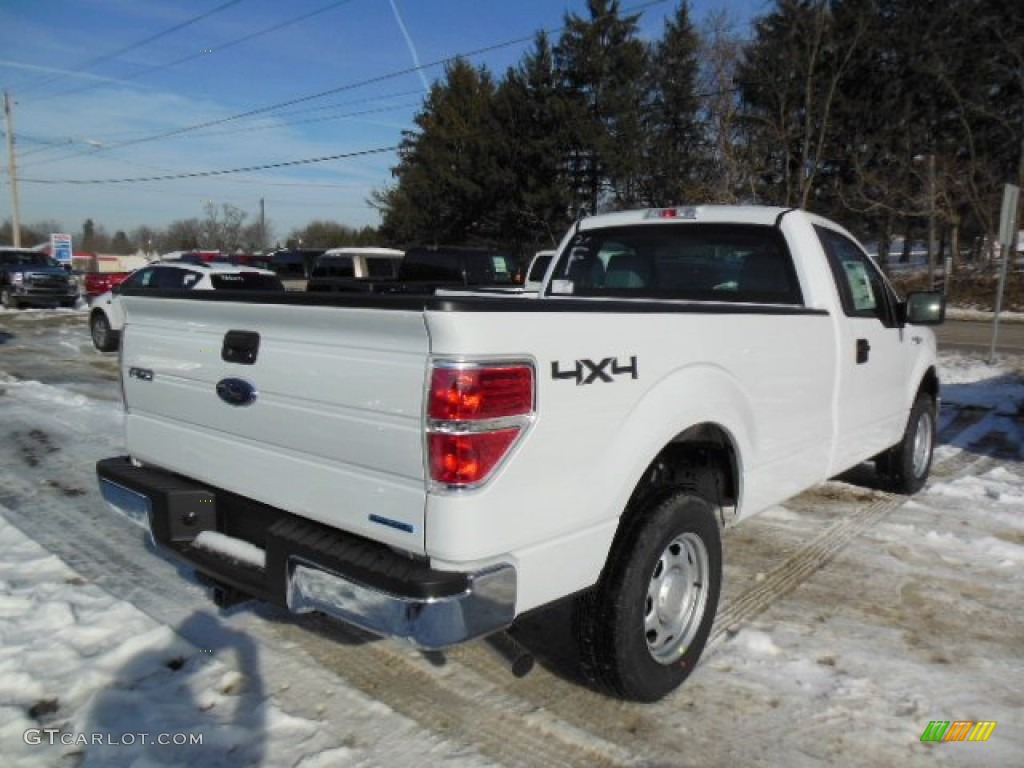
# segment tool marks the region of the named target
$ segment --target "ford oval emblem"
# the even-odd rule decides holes
[[[216,384],[217,395],[225,402],[233,406],[249,406],[257,399],[257,392],[253,384],[239,378],[224,378]]]

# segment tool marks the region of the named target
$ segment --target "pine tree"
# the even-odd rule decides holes
[[[433,84],[422,110],[414,117],[419,130],[406,132],[401,143],[399,165],[392,171],[398,180],[397,185],[374,196],[374,201],[384,214],[382,233],[394,242],[449,243],[475,242],[485,238],[496,229],[494,214],[496,202],[493,180],[498,170],[494,143],[496,133],[493,118],[494,83],[486,69],[476,69],[461,58],[447,67],[444,82]]]
[[[519,67],[509,70],[496,91],[495,112],[501,171],[495,180],[498,196],[497,206],[501,222],[500,240],[518,249],[531,250],[556,244],[569,222],[570,197],[564,174],[564,162],[569,143],[566,99],[554,67],[552,47],[546,33],[541,32],[536,37],[533,49],[524,58]]]
[[[690,21],[688,4],[684,1],[678,8],[674,18],[667,21],[662,39],[655,44],[651,57],[648,100],[644,112],[645,157],[641,199],[647,205],[662,205],[695,201],[706,195],[704,179],[707,175],[707,154],[703,128],[699,115],[701,106],[696,90],[698,79],[698,51],[700,40]]]
[[[640,197],[639,182],[643,158],[641,114],[645,92],[637,87],[647,67],[647,49],[637,38],[637,15],[621,17],[618,0],[588,0],[589,19],[567,13],[563,33],[555,49],[555,61],[568,96],[569,118],[573,131],[567,169],[573,188],[574,203],[595,212],[604,208],[636,204]]]

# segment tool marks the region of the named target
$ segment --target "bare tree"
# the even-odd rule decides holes
[[[825,169],[833,111],[841,82],[857,49],[864,42],[872,11],[869,3],[845,15],[841,25],[837,24],[828,3],[823,1],[781,0],[776,11],[757,22],[757,40],[747,48],[747,57],[740,69],[739,78],[745,104],[744,114],[758,151],[750,157],[761,159],[760,167],[753,168],[772,202],[807,208]]]
[[[211,201],[204,205],[205,217],[202,222],[202,233],[204,246],[229,252],[241,249],[245,242],[242,229],[247,214],[239,208],[229,203],[223,203],[219,206]]]
[[[747,151],[740,114],[740,103],[735,82],[738,67],[743,55],[744,43],[735,30],[735,23],[727,11],[718,11],[708,15],[702,27],[700,57],[703,63],[699,75],[699,94],[707,117],[706,122],[712,162],[710,175],[706,182],[706,197],[712,203],[734,203],[746,198],[753,198],[755,193],[748,167]]]

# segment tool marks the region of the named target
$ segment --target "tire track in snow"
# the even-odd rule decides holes
[[[568,668],[557,659],[553,669],[540,667],[525,679],[515,680],[480,641],[449,651],[444,666],[432,666],[428,659],[399,642],[372,640],[323,618],[292,617],[269,607],[230,616],[231,623],[256,637],[266,662],[268,691],[288,684],[293,692],[281,694],[290,710],[342,724],[354,697],[369,697],[404,717],[405,726],[420,732],[417,739],[407,735],[376,745],[366,764],[422,764],[425,758],[479,755],[501,766],[656,764],[669,751],[679,758],[716,754],[715,745],[729,742],[731,725],[703,719],[692,733],[669,733],[659,724],[658,713],[690,703],[686,690],[657,705],[637,705],[608,698],[558,674]],[[60,497],[58,486],[0,482],[1,512],[37,541],[108,591],[129,601],[161,623],[175,626],[197,611],[211,611],[205,590],[167,561],[141,546],[142,533],[107,511],[96,491],[92,467],[71,466],[60,452],[44,455],[39,468],[48,474],[21,473],[27,478],[62,478],[66,485],[93,489],[75,500]],[[872,501],[794,551],[761,583],[721,610],[707,651],[711,653],[725,631],[752,619],[812,576],[851,540],[903,504],[905,497],[876,494]],[[937,478],[983,470],[990,460],[962,451],[934,468]],[[939,437],[973,427],[983,414],[974,417],[958,412]]]
[[[734,634],[745,624],[791,592],[822,568],[853,539],[879,522],[905,503],[910,497],[888,493],[875,493],[879,498],[847,515],[798,549],[772,570],[756,585],[721,606],[708,642],[708,651],[712,651],[725,636]],[[932,478],[952,479],[967,474],[980,474],[996,466],[1000,462],[992,457],[978,455],[962,449],[954,456],[936,464],[932,470]],[[984,410],[971,409],[958,412],[954,419],[939,433],[943,442],[948,442],[957,434],[973,427],[988,413]],[[812,496],[817,492],[813,489],[805,494]]]

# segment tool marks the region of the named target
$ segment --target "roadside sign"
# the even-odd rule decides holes
[[[995,360],[995,351],[997,343],[1001,309],[1008,263],[1015,258],[1015,241],[1018,233],[1017,224],[1017,212],[1019,204],[1020,189],[1017,185],[1005,184],[1000,221],[1000,242],[1002,256],[995,303],[992,338],[988,363],[992,364]]]
[[[1013,249],[1017,230],[1017,212],[1020,194],[1020,188],[1011,184],[1005,184],[1000,220],[1000,235],[999,240],[1008,253]]]
[[[72,239],[70,234],[51,234],[51,256],[63,265],[70,267],[72,263]]]

